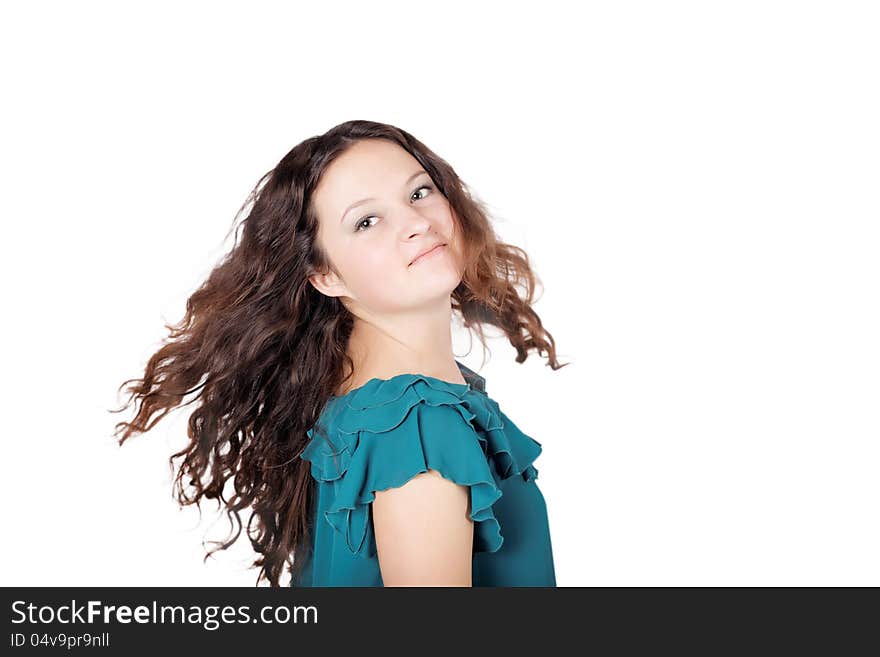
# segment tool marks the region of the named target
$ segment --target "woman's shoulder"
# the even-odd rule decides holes
[[[309,431],[310,440],[300,457],[311,462],[311,473],[317,482],[328,484],[328,508],[324,513],[325,518],[340,534],[353,552],[365,557],[375,553],[366,510],[377,491],[400,486],[419,473],[433,469],[448,479],[470,487],[473,518],[477,524],[476,550],[496,551],[503,540],[492,508],[501,496],[501,480],[517,476],[528,482],[537,478],[538,472],[533,463],[542,451],[541,444],[518,429],[486,393],[483,378],[466,377],[467,384],[454,383],[419,374],[403,374],[387,379],[375,379],[343,396],[331,398],[317,426]]]

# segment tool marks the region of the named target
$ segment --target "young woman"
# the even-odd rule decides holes
[[[287,563],[291,586],[556,586],[545,501],[536,483],[540,443],[521,432],[486,392],[486,381],[454,358],[451,336],[453,313],[485,343],[483,323],[502,329],[523,363],[530,349],[546,355],[551,368],[559,370],[554,342],[531,307],[536,279],[522,250],[497,240],[483,205],[473,198],[452,167],[409,133],[386,123],[349,121],[296,146],[260,180],[243,208],[252,202],[240,240],[188,301],[184,318],[148,362],[142,379],[128,379],[129,402],[140,403],[133,421],[115,425],[120,444],[137,432],[145,432],[193,392],[200,402],[188,421],[189,445],[170,459],[183,458],[174,482],[181,506],[219,497],[238,524],[238,533],[217,549],[229,547],[241,533],[240,511],[251,509],[247,530],[263,577],[276,587]]]

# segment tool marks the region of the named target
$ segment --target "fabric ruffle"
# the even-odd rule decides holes
[[[537,479],[538,471],[532,464],[542,451],[541,444],[519,430],[484,391],[481,378],[475,375],[468,384],[451,383],[424,375],[404,374],[386,380],[374,379],[345,396],[331,399],[326,433],[332,445],[315,428],[308,432],[310,439],[300,457],[311,462],[311,473],[316,480],[330,484],[333,497],[324,517],[343,538],[350,552],[365,558],[377,555],[370,514],[375,492],[401,486],[418,474],[433,468],[445,478],[470,488],[471,518],[474,522],[474,552],[495,552],[501,548],[504,538],[493,507],[502,496],[499,480],[519,475],[526,481]]]

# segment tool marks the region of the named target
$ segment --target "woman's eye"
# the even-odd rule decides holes
[[[355,232],[361,232],[364,228],[368,227],[373,224],[368,224],[367,226],[363,226],[363,222],[369,219],[375,218],[375,215],[367,215],[358,220],[358,221],[355,225]],[[430,185],[422,185],[415,190],[414,194],[422,189],[426,189],[431,192],[434,188]]]
[[[358,232],[362,230],[362,225],[365,220],[370,219],[375,217],[372,216],[365,216],[357,222],[355,230],[355,232]]]
[[[416,189],[416,193],[417,192],[422,189],[432,190],[433,188],[429,185],[423,185]]]

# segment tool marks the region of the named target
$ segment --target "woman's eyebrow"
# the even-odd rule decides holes
[[[368,197],[360,200],[350,205],[343,213],[340,220],[340,224],[343,221],[350,210],[360,205],[369,201],[376,200],[372,197]],[[420,175],[428,173],[423,168],[411,174],[403,184],[406,185],[410,183],[414,179]]]

